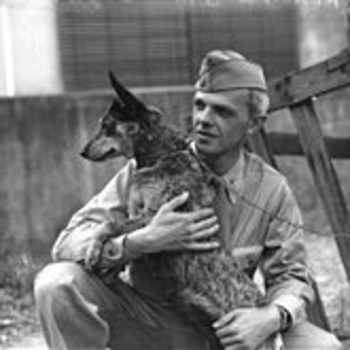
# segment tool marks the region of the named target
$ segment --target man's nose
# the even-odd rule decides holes
[[[202,110],[197,112],[195,116],[195,121],[196,119],[197,123],[204,125],[211,125],[212,123],[212,114],[210,108],[206,107],[206,108]]]

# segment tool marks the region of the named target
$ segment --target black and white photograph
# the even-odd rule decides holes
[[[0,349],[7,350],[350,350],[350,0],[0,0]]]

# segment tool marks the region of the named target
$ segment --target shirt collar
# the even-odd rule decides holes
[[[220,177],[224,180],[225,184],[229,191],[231,201],[234,203],[236,202],[236,197],[235,192],[241,193],[244,181],[245,158],[243,149],[241,149],[237,160],[229,170],[224,174]],[[191,142],[190,147],[196,155],[197,153],[196,147],[195,142]]]
[[[240,152],[237,160],[233,165],[222,177],[224,180],[228,188],[234,187],[237,188],[239,184],[243,181],[244,167],[244,162],[245,164],[244,157],[244,152],[242,149]]]

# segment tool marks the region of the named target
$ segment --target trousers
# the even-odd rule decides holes
[[[119,350],[137,350],[141,349],[158,350],[216,350],[221,348],[213,333],[205,333],[193,328],[167,306],[148,297],[121,281],[110,287],[106,286],[100,279],[87,272],[78,264],[71,262],[59,262],[47,265],[36,277],[34,291],[37,311],[43,334],[49,348],[56,350],[74,350],[83,349],[100,350],[104,349]],[[341,349],[341,345],[335,336],[305,321],[293,326],[284,336],[284,343],[287,350],[305,349],[310,350],[332,350]]]

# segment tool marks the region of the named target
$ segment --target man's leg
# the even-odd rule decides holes
[[[297,324],[284,335],[284,341],[286,349],[287,350],[338,350],[342,349],[341,343],[337,339],[334,335],[310,323],[305,321]]]
[[[144,348],[151,349],[176,349],[180,350],[193,349],[208,349],[207,343],[203,336],[192,329],[168,309],[153,301],[149,300],[121,282],[116,284],[113,288],[113,292],[97,278],[87,272],[81,267],[75,263],[63,262],[49,265],[38,274],[35,285],[36,304],[44,335],[50,348],[55,350],[74,349],[104,349],[109,346],[114,349],[133,350]]]

